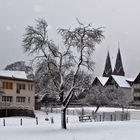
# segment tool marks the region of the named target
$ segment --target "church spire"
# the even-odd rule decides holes
[[[121,57],[120,48],[118,48],[118,52],[116,60],[116,62],[113,74],[116,75],[124,76],[125,74],[123,67],[122,61]]]
[[[103,74],[103,77],[108,77],[112,74],[112,70],[110,58],[109,51],[108,52],[106,60],[105,67]]]

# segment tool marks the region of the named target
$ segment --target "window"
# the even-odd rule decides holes
[[[25,99],[27,98],[24,97],[16,97],[16,102],[23,103],[25,103]]]
[[[33,84],[29,84],[28,86],[28,90],[31,91],[33,91]]]
[[[23,90],[27,89],[26,88],[26,85],[24,84],[19,84],[18,82],[17,87],[17,93],[20,93],[21,88]]]
[[[134,97],[135,102],[136,101],[140,101],[140,97]]]
[[[12,96],[2,96],[2,102],[12,102]]]
[[[3,82],[3,88],[6,89],[13,89],[13,83],[11,82]]]
[[[140,92],[140,89],[136,88],[134,90],[135,93]]]
[[[26,89],[26,85],[24,84],[17,84],[17,89],[21,89],[25,90]]]

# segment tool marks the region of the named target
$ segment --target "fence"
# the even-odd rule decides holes
[[[95,121],[123,121],[130,120],[130,112],[126,112],[117,111],[113,112],[103,112],[95,114],[93,114],[93,117]]]
[[[123,121],[130,120],[130,112],[126,111],[127,112],[122,111],[108,112],[100,112],[95,114],[94,111],[87,108],[86,109],[82,107],[83,108],[68,108],[66,113],[68,114],[66,115],[75,115],[79,116],[83,115],[87,115],[87,114],[92,116],[92,118],[96,121]],[[61,109],[59,108],[48,108],[47,107],[46,112],[57,113],[61,113]]]

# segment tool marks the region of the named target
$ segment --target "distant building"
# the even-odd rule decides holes
[[[34,109],[35,95],[34,96],[35,91],[34,82],[33,80],[28,80],[26,76],[25,72],[21,71],[0,71],[0,117],[15,116],[30,116],[34,117],[34,112],[33,114]]]
[[[125,75],[124,68],[123,67],[122,60],[121,56],[120,49],[118,49],[117,58],[116,56],[116,61],[114,69],[114,71],[112,71],[111,60],[110,59],[109,50],[108,52],[105,64],[104,72],[103,73],[103,77],[108,77],[112,75],[126,76]]]
[[[102,86],[106,88],[113,89],[117,89],[121,91],[126,95],[125,98],[126,96],[126,101],[130,102],[134,101],[135,98],[136,100],[136,95],[138,94],[133,94],[132,85],[134,88],[135,86],[135,85],[133,86],[134,78],[129,78],[125,77],[125,72],[123,66],[121,55],[120,49],[118,49],[118,51],[115,64],[114,70],[112,72],[112,67],[110,57],[109,50],[107,56],[105,63],[105,66],[102,77],[101,76],[97,76],[94,80],[92,84],[94,86]],[[135,80],[135,84],[137,82],[137,80]],[[138,77],[137,78],[137,79],[140,78],[140,76]],[[140,82],[139,84],[139,89],[140,87]],[[139,94],[139,99],[140,97],[140,92]]]

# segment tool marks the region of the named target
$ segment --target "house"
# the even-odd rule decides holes
[[[126,76],[111,75],[107,81],[105,85],[105,87],[109,89],[114,89],[112,90],[116,89],[121,91],[124,96],[125,94],[125,97],[126,101],[130,103],[130,102],[134,101],[133,100],[132,88],[128,81],[128,78],[124,77]]]
[[[21,71],[0,71],[0,117],[15,116],[29,116],[34,117],[34,112],[33,114],[34,109],[34,105],[35,99],[34,95],[35,91],[34,82],[33,80],[28,80],[26,76],[25,72]]]

